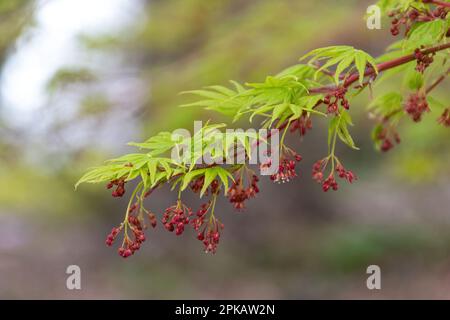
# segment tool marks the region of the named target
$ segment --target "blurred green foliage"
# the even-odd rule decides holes
[[[0,3],[0,66],[2,63],[6,56],[8,50],[16,38],[21,34],[24,29],[32,20],[32,7],[35,1],[31,0],[2,0]]]

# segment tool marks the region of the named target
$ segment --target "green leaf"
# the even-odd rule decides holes
[[[421,88],[423,86],[424,82],[424,75],[413,68],[410,68],[405,75],[404,78],[403,82],[405,86],[412,90],[416,90]]]
[[[383,117],[388,117],[395,113],[399,110],[402,110],[402,105],[403,97],[400,93],[396,92],[390,92],[383,95],[377,96],[369,105],[369,110]]]
[[[434,45],[440,41],[444,38],[449,28],[449,24],[448,20],[437,19],[429,22],[424,22],[416,23],[411,29],[408,34],[408,38],[405,42],[404,47],[408,49],[412,49],[417,48],[423,46],[427,46]]]
[[[355,65],[357,70],[359,74],[359,84],[362,85],[363,83],[365,73],[366,65],[367,61],[364,53],[358,52],[355,56]]]
[[[338,137],[339,137],[341,141],[342,141],[347,145],[352,148],[356,150],[359,150],[358,146],[357,148],[348,130],[347,123],[344,121],[340,121],[337,130]]]
[[[285,103],[275,106],[272,113],[271,122],[272,124],[275,120],[279,119],[282,114],[287,110],[289,106],[287,103]]]
[[[180,186],[181,191],[185,190],[188,186],[191,181],[195,178],[203,174],[204,174],[206,169],[195,169],[197,170],[193,170],[185,174],[183,178],[181,188]]]
[[[142,168],[140,169],[140,173],[143,183],[144,183],[144,187],[145,189],[149,187],[150,185],[149,173],[146,169]]]
[[[340,76],[344,70],[345,70],[352,64],[354,57],[354,55],[353,54],[346,57],[342,60],[341,61],[336,68],[335,75],[335,83],[338,84],[340,80]]]
[[[322,71],[337,64],[334,79],[337,85],[339,83],[341,74],[348,69],[352,69],[353,63],[359,75],[360,84],[362,85],[367,64],[370,64],[377,74],[378,72],[375,59],[364,51],[356,49],[350,46],[335,46],[331,47],[321,48],[312,51],[301,58],[301,60],[310,57],[310,64],[316,61],[328,60],[315,72],[315,78]]]
[[[213,110],[229,116],[234,116],[239,110],[244,108],[247,106],[249,98],[244,96],[243,94],[248,91],[241,85],[236,82],[231,81],[235,88],[235,90],[222,86],[216,85],[207,87],[202,90],[194,90],[182,92],[182,94],[192,94],[207,99],[181,105],[180,107],[191,107],[198,106],[203,107],[208,110]]]
[[[231,173],[228,171],[220,167],[218,167],[218,175],[224,187],[224,192],[225,196],[227,194],[229,189],[228,178],[230,178],[233,182],[234,180],[234,179]]]
[[[200,193],[200,197],[202,197],[212,182],[219,176],[220,179],[223,185],[225,190],[224,192],[226,193],[228,189],[228,178],[229,176],[233,180],[232,176],[228,171],[221,167],[217,166],[205,169],[205,174],[204,183]]]

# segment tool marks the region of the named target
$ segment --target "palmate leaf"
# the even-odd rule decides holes
[[[267,77],[265,81],[261,83],[248,83],[247,86],[254,88],[243,95],[251,97],[250,101],[251,105],[263,106],[268,105],[275,105],[290,101],[294,98],[308,93],[308,89],[301,79],[297,78],[296,76],[290,75],[291,76],[275,77],[271,76]]]
[[[274,77],[281,78],[288,76],[293,76],[301,80],[307,80],[313,77],[315,72],[316,72],[316,68],[306,64],[298,64],[291,66],[283,70]]]
[[[200,193],[200,197],[202,197],[212,182],[218,177],[222,184],[224,188],[225,195],[228,191],[228,178],[229,178],[234,181],[234,179],[230,172],[223,168],[219,166],[218,166],[210,168],[206,169],[205,170],[205,177],[203,186]]]
[[[181,94],[192,94],[205,99],[190,103],[181,105],[180,107],[193,107],[197,106],[202,107],[208,110],[212,110],[230,116],[236,115],[237,111],[245,107],[250,97],[242,95],[248,90],[238,83],[234,81],[230,81],[234,85],[234,90],[223,86],[216,85],[207,87],[202,90],[183,91]]]
[[[129,145],[138,147],[141,149],[146,149],[150,150],[149,154],[154,156],[157,155],[162,154],[173,148],[176,145],[177,141],[174,141],[172,133],[168,132],[161,132],[156,135],[141,143],[131,142],[127,144]]]
[[[254,88],[245,95],[252,95],[250,106],[244,113],[251,113],[249,120],[252,121],[256,115],[262,115],[270,118],[269,126],[276,120],[281,118],[285,111],[289,110],[290,103],[308,94],[308,89],[302,80],[293,75],[286,75],[288,76],[276,77],[267,77],[265,82],[261,83],[251,83],[247,85]]]
[[[433,21],[427,22],[421,22],[414,24],[410,31],[409,31],[407,39],[404,40],[403,49],[406,50],[412,50],[419,47],[423,46],[427,46],[434,45],[444,39],[449,28],[449,20],[438,19]]]
[[[367,65],[371,66],[377,74],[378,72],[375,59],[367,53],[361,50],[356,49],[350,46],[332,46],[330,47],[320,48],[312,51],[300,58],[301,61],[309,57],[309,63],[320,62],[325,61],[317,70],[314,75],[314,79],[323,71],[335,66],[336,68],[334,75],[335,84],[338,84],[342,78],[343,74],[348,75],[354,70],[358,71],[359,83],[363,83],[365,73]]]
[[[106,165],[102,166],[94,167],[89,170],[79,179],[75,185],[75,190],[81,183],[98,183],[115,180],[129,175],[131,168],[123,165],[113,164],[109,164],[111,165]]]
[[[105,182],[120,179],[125,179],[125,181],[129,181],[141,176],[144,183],[145,187],[153,186],[160,180],[164,178],[168,181],[177,169],[186,170],[170,158],[153,157],[145,153],[143,154],[131,154],[123,156],[119,158],[108,160],[105,165],[92,168],[79,179],[75,186],[76,188],[82,183],[94,183]]]

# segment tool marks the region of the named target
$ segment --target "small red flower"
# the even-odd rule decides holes
[[[122,197],[125,193],[125,188],[124,186],[126,182],[124,177],[120,179],[114,180],[109,182],[106,187],[109,189],[114,188],[112,187],[117,186],[115,190],[112,191],[112,196],[115,197]]]
[[[176,235],[181,235],[184,231],[184,226],[190,222],[189,218],[193,215],[192,210],[188,207],[186,205],[182,204],[180,200],[178,200],[176,205],[174,205],[166,209],[163,215],[162,222],[166,229],[170,232],[176,231],[175,232]]]
[[[276,173],[270,176],[270,179],[274,182],[279,183],[283,183],[288,182],[297,177],[296,168],[296,164],[302,160],[302,156],[287,147],[283,147],[283,153],[279,160],[279,164],[278,169]],[[269,168],[274,164],[269,160],[268,162],[261,165],[261,169]]]
[[[345,96],[347,92],[347,88],[343,87],[339,87],[332,92],[325,96],[324,101],[323,101],[327,107],[327,113],[332,114],[338,114],[339,110],[339,104],[348,111],[349,107],[349,103]]]
[[[338,190],[338,184],[334,176],[333,170],[324,181],[323,179],[324,175],[324,171],[326,170],[329,160],[330,162],[330,157],[328,157],[323,159],[316,161],[313,166],[312,172],[312,176],[315,181],[322,184],[322,188],[324,192],[326,192],[331,189],[335,191]],[[336,167],[335,171],[337,172],[339,178],[344,179],[351,183],[357,179],[356,175],[351,171],[345,169],[342,165],[336,158],[332,158],[331,162],[332,161],[336,161]]]
[[[308,116],[306,112],[303,112],[301,116],[297,120],[293,121],[290,127],[290,132],[293,133],[297,130],[299,132],[300,136],[304,136],[307,132],[307,131],[312,129],[312,121],[310,117]]]
[[[227,196],[229,200],[237,210],[245,209],[245,201],[256,196],[257,193],[259,193],[259,189],[257,184],[259,180],[257,176],[253,174],[250,181],[248,186],[244,188],[243,181],[239,178],[235,179],[232,185],[227,192]]]
[[[197,232],[197,239],[203,242],[206,253],[215,253],[220,239],[220,233],[224,226],[212,213],[208,219],[206,218],[207,214],[212,207],[212,203],[213,202],[209,201],[202,205],[196,214],[196,218],[192,219],[191,224]]]
[[[421,120],[423,113],[428,112],[430,111],[427,100],[425,94],[417,93],[415,93],[410,95],[406,103],[405,104],[405,111],[410,115],[413,120],[413,121],[418,122]]]

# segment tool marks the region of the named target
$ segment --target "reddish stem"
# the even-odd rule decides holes
[[[430,3],[434,4],[438,6],[442,6],[445,7],[450,8],[450,3],[437,0],[431,0],[427,2]]]
[[[433,90],[440,84],[441,84],[450,73],[450,68],[449,68],[446,73],[443,74],[439,77],[426,89],[426,93],[428,94],[429,93]]]
[[[387,71],[385,70],[391,69],[412,61],[417,60],[414,53],[405,56],[388,61],[381,63],[377,65],[378,72]],[[425,55],[428,54],[433,53],[450,48],[450,43],[440,45],[420,51]],[[320,93],[329,92],[337,88],[334,84],[330,86],[326,86],[315,88],[310,89],[310,93]],[[355,82],[359,80],[359,73],[353,73],[345,80],[342,86],[347,87],[351,86]],[[367,69],[364,75],[365,77],[374,75],[376,71],[371,68]]]

